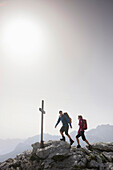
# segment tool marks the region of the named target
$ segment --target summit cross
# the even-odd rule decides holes
[[[41,137],[40,148],[44,148],[43,134],[43,114],[45,114],[44,107],[44,100],[42,100],[42,108],[39,108],[39,110],[42,114],[41,115]]]

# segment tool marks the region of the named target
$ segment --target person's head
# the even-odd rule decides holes
[[[82,116],[80,115],[78,115],[78,120],[82,119]]]
[[[60,109],[59,113],[61,117],[63,114],[63,113]]]

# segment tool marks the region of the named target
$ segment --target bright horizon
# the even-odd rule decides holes
[[[48,133],[54,135],[59,135],[59,131],[61,124],[55,129],[54,127],[57,121],[59,115],[58,111],[68,112],[73,121],[72,126],[74,127],[70,131],[78,130],[78,114],[81,114],[88,122],[88,130],[95,128],[99,125],[106,124],[113,125],[113,76],[112,77],[113,69],[113,0],[98,0],[100,1],[80,0],[62,0],[62,2],[47,0],[49,1],[22,0],[18,1],[12,0],[0,0],[0,19],[1,23],[0,30],[0,139],[15,138],[26,138],[40,134],[41,113],[39,111],[39,107],[41,107],[41,101],[45,100],[45,109],[46,113],[44,116],[44,133]]]

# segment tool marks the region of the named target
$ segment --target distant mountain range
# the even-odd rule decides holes
[[[0,156],[0,162],[1,162],[9,158],[13,158],[17,155],[25,151],[26,150],[32,150],[31,144],[36,143],[34,142],[40,141],[40,135],[35,135],[37,136],[30,137],[26,140],[17,140],[16,138],[16,140],[18,144],[15,146],[15,143],[14,144],[15,147],[14,150],[8,153],[1,155]],[[60,139],[60,136],[54,135],[44,134],[44,139],[45,141],[52,140],[56,140]],[[12,141],[13,143],[13,138],[12,140],[7,139],[9,140],[5,140],[5,144],[6,143],[6,141],[8,146],[4,145],[7,149],[10,144],[9,141]],[[12,143],[11,146],[10,148],[12,148]],[[14,140],[15,142],[15,138]]]
[[[7,139],[3,140],[5,139],[0,139],[0,155],[4,154],[2,153],[6,154],[14,150],[16,146],[20,143],[26,141],[22,139]]]
[[[113,142],[113,125],[112,125],[106,124],[108,125],[101,125],[97,126],[97,128],[89,130],[90,131],[86,131],[86,136],[88,140],[90,143],[105,142]],[[74,139],[76,135],[76,132],[72,132],[71,135]],[[82,146],[83,146],[87,145],[80,139],[80,140],[82,144]]]
[[[0,145],[2,149],[2,151],[5,151],[5,153],[8,149],[9,148],[11,149],[15,147],[15,149],[11,152],[7,153],[3,155],[0,155],[0,162],[1,162],[9,158],[14,158],[16,155],[21,153],[25,151],[26,150],[30,150],[32,149],[31,144],[36,143],[34,142],[40,141],[40,135],[39,135],[28,138],[27,140],[13,139],[5,141],[4,146],[3,144],[4,140],[0,140]],[[106,125],[101,125],[96,128],[97,129],[91,129],[93,130],[86,131],[86,136],[88,140],[90,143],[103,142],[113,142],[113,125],[109,125],[110,124]],[[58,136],[56,135],[44,134],[44,139],[45,141],[52,140],[56,140],[60,139],[60,135]],[[75,137],[77,133],[78,132],[74,131],[72,133],[71,131],[71,136],[75,142],[74,144],[76,145],[77,144],[75,138]],[[82,140],[80,140],[82,146],[85,146],[85,142],[84,144]]]

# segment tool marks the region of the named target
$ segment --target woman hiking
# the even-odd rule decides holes
[[[91,146],[87,140],[84,134],[83,122],[84,120],[81,115],[78,116],[79,124],[78,123],[79,127],[78,133],[76,137],[77,143],[77,145],[78,143],[77,148],[80,148],[81,147],[79,141],[79,137],[81,136],[83,141],[85,141],[88,145],[90,150]],[[86,124],[86,126],[87,126],[87,125]]]

